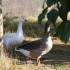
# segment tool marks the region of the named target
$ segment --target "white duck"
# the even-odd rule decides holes
[[[23,31],[22,28],[22,24],[23,24],[25,20],[24,17],[21,17],[19,20],[17,32],[5,34],[3,37],[3,44],[6,49],[7,49],[11,46],[16,46],[22,43],[24,39]]]
[[[49,34],[48,38],[44,38],[34,41],[31,42],[18,47],[16,47],[15,51],[16,51],[20,52],[26,56],[27,56],[31,58],[36,59],[36,65],[39,65],[40,63],[40,59],[42,56],[43,55],[47,53],[51,50],[52,46],[52,40],[50,34]],[[45,26],[45,32],[49,32],[50,30],[50,22],[47,22]]]

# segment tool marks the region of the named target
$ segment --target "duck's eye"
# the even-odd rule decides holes
[[[23,19],[24,19],[24,18],[23,17]]]

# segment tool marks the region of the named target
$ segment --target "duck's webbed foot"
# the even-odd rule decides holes
[[[45,66],[45,65],[41,63],[40,59],[41,58],[37,59],[36,64],[38,66]]]
[[[41,58],[37,58],[36,63],[37,67],[38,66],[41,64],[40,59]]]

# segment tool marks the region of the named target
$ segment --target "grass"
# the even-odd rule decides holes
[[[5,63],[7,64],[3,65],[6,67],[2,67],[5,69],[3,70],[7,69],[5,70],[70,70],[70,46],[69,45],[59,44],[55,45],[54,43],[52,50],[47,54],[42,57],[41,60],[42,63],[46,65],[40,67],[35,65],[35,60],[31,60],[30,62],[30,60],[26,62],[25,59],[27,57],[24,56],[20,53],[16,53],[16,56],[14,57],[10,54],[11,57],[6,57],[5,59]]]
[[[69,43],[67,44],[62,43],[58,38],[53,38],[53,42],[54,44],[52,50],[47,54],[42,57],[41,60],[42,63],[45,64],[44,66],[40,67],[35,65],[35,60],[33,60],[29,61],[31,60],[27,61],[25,59],[26,57],[20,53],[19,53],[12,51],[11,50],[10,56],[7,57],[4,53],[3,55],[5,55],[3,57],[5,58],[1,59],[0,60],[1,60],[0,65],[0,69],[3,70],[70,70],[70,47]],[[37,24],[39,22],[35,21],[37,22],[33,22],[32,20],[29,20],[29,22],[25,22],[23,25],[23,30],[25,34],[25,40],[27,42],[22,42],[25,43],[27,43],[28,40],[28,42],[31,41],[35,40],[42,37],[43,35],[43,30],[44,24],[43,26],[43,27],[42,27]],[[18,20],[14,19],[16,20],[10,19],[6,20],[4,22],[4,33],[8,32],[12,32],[16,31]],[[15,55],[13,55],[14,52]],[[4,63],[1,63],[2,62]]]

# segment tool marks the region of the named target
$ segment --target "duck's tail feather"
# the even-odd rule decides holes
[[[19,48],[15,48],[15,52],[16,51],[20,52],[26,56],[30,57],[30,51],[23,49]]]

